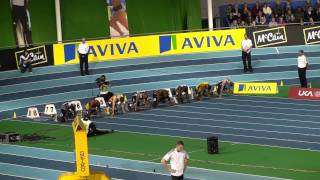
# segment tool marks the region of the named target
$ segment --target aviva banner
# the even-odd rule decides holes
[[[205,52],[233,50],[240,50],[242,41],[245,33],[245,29],[236,29],[232,30],[228,30],[210,31],[202,32],[182,33],[166,35],[157,35],[111,39],[87,41],[89,48],[89,61],[91,62],[95,61],[116,60],[142,57],[166,55]],[[75,43],[55,44],[54,47],[54,57],[55,65],[78,63],[77,47],[80,42]]]
[[[272,82],[271,83],[267,82],[256,82],[254,83],[235,83],[234,86],[234,94],[247,94],[251,95],[262,94],[277,94],[278,92],[277,82]]]

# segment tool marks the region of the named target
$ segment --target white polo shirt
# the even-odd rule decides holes
[[[175,173],[171,173],[172,176],[178,176],[178,177],[183,175],[184,171],[184,164],[185,159],[189,159],[189,157],[188,153],[184,150],[180,152],[177,151],[176,148],[174,148],[166,154],[163,158],[165,160],[170,162],[171,169],[176,171]]]
[[[89,50],[87,43],[81,43],[78,48],[78,52],[81,54],[88,54],[88,50]]]
[[[251,52],[252,45],[252,41],[250,39],[246,39],[242,41],[242,51],[249,53]]]
[[[303,56],[298,56],[298,68],[305,68],[306,67],[308,63],[307,59],[305,55],[301,55]]]

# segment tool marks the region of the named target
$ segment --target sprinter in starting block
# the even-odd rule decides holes
[[[176,97],[178,103],[181,104],[185,102],[185,99],[188,103],[193,98],[193,94],[192,90],[189,86],[185,85],[180,85],[175,89],[175,93]]]
[[[60,122],[67,122],[68,119],[74,119],[75,115],[76,117],[77,111],[76,113],[76,108],[75,104],[71,104],[68,102],[64,103],[63,103],[60,110],[60,113],[57,119],[59,123]]]
[[[85,107],[87,112],[88,112],[90,116],[93,115],[97,115],[98,112],[101,112],[100,102],[98,100],[94,99],[86,103]]]
[[[169,102],[169,105],[174,105],[175,103],[175,101],[172,95],[172,93],[170,89],[168,88],[166,89],[162,89],[158,90],[153,93],[153,107],[155,108],[159,106],[160,102],[162,103],[166,103],[166,101]]]
[[[196,95],[196,99],[199,101],[201,101],[203,97],[204,96],[208,97],[210,94],[211,88],[211,84],[210,86],[209,82],[203,82],[199,84],[198,84],[195,89]]]
[[[110,113],[110,107],[112,112],[111,116],[112,115],[114,117],[116,112],[118,111],[118,107],[121,107],[122,112],[124,113],[128,112],[127,105],[126,107],[127,101],[127,97],[125,95],[121,94],[116,94],[118,95],[113,95],[109,100],[108,102],[106,111]]]
[[[225,79],[220,81],[214,86],[213,94],[218,97],[221,98],[222,98],[223,93],[224,94],[229,95],[233,94],[233,89],[234,83],[229,79]]]
[[[140,106],[144,105],[145,108],[150,108],[151,104],[151,101],[148,96],[147,92],[143,91],[139,91],[134,94],[133,95],[131,99],[132,103],[131,102],[128,106],[130,111],[131,110],[134,111],[138,111]]]

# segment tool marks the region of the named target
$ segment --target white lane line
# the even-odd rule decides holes
[[[228,101],[232,101],[247,102],[265,103],[270,104],[276,104],[289,105],[304,106],[319,107],[319,105],[311,104],[294,103],[290,103],[286,102],[287,103],[279,102],[265,101],[257,100],[241,99],[225,98],[224,100]],[[318,101],[313,101],[316,102]]]
[[[142,116],[147,116],[164,117],[169,118],[186,119],[202,121],[217,122],[235,123],[238,124],[258,125],[266,126],[281,127],[288,128],[301,129],[316,130],[320,130],[320,128],[311,127],[299,126],[286,125],[272,124],[259,123],[243,121],[238,121],[215,119],[208,119],[200,118],[196,117],[196,118],[184,116],[178,116],[159,114],[153,114],[147,113],[149,114],[141,113]],[[122,116],[116,117],[121,119],[123,117]],[[296,122],[295,120],[294,122]]]
[[[307,141],[299,140],[287,139],[275,138],[259,136],[252,136],[235,134],[223,133],[216,133],[204,131],[185,130],[183,129],[168,128],[152,126],[153,127],[149,126],[133,125],[124,123],[120,123],[104,122],[95,122],[98,124],[103,124],[114,125],[132,127],[144,128],[155,129],[160,129],[172,131],[178,131],[195,133],[208,134],[212,135],[213,134],[223,135],[228,136],[242,137],[258,139],[276,140],[278,141],[293,142],[300,143],[313,144],[320,145],[320,142]]]
[[[314,134],[297,133],[293,132],[280,131],[266,130],[259,129],[241,128],[225,126],[218,126],[206,124],[205,124],[185,123],[173,121],[164,121],[151,119],[131,118],[122,117],[118,117],[118,119],[122,119],[141,122],[151,122],[167,124],[183,125],[190,126],[208,127],[213,128],[227,129],[238,130],[248,131],[259,132],[275,133],[280,134],[285,134],[296,135],[305,136],[320,137],[320,135]],[[100,123],[102,121],[95,121],[96,123]]]
[[[283,115],[290,116],[292,115],[293,116],[310,117],[315,118],[319,118],[320,116],[316,116],[307,114],[300,114],[288,113],[284,113],[264,111],[260,111],[244,110],[229,109],[221,108],[206,107],[190,106],[185,105],[185,106],[182,107],[191,108],[199,109],[212,110],[220,110],[224,111],[222,110],[237,112],[246,112],[250,113],[265,114]]]
[[[271,109],[278,109],[285,110],[302,111],[319,112],[320,112],[319,110],[315,110],[299,108],[300,109],[293,108],[289,108],[277,107],[271,106],[273,107],[263,106],[255,105],[253,106],[245,104],[238,104],[228,103],[224,103],[216,101],[201,101],[198,103],[203,104],[221,105],[231,106],[240,107],[247,107],[254,108]]]
[[[217,116],[215,115],[230,117],[237,117],[253,119],[260,119],[271,120],[275,120],[293,122],[304,122],[316,124],[320,124],[320,122],[316,121],[293,120],[285,118],[274,118],[268,117],[250,116],[237,115],[229,114],[209,113],[198,112],[186,111],[177,110],[165,109],[156,109],[157,111],[172,112],[182,113],[191,114],[197,114],[208,115]]]
[[[278,49],[279,48],[275,47],[277,54],[280,54]]]
[[[41,179],[29,177],[21,176],[12,174],[4,173],[0,172],[0,175],[8,176],[13,177],[26,179],[35,180],[41,180]]]

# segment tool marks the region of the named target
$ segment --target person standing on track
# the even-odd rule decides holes
[[[247,72],[249,70],[250,72],[254,72],[253,71],[251,63],[251,56],[252,42],[248,37],[246,33],[244,36],[245,39],[242,42],[242,59],[244,68],[244,72]]]
[[[183,175],[187,167],[188,163],[189,157],[188,153],[184,150],[184,144],[181,140],[176,143],[176,147],[170,151],[162,158],[161,162],[166,170],[171,174],[171,176],[172,180],[183,180],[184,178],[184,176]],[[168,165],[168,162],[170,162],[170,165]]]
[[[299,51],[298,62],[298,73],[300,81],[301,87],[303,88],[307,88],[307,86],[306,71],[308,66],[308,62],[303,50],[301,50]]]
[[[79,64],[80,62],[80,71],[82,76],[84,76],[83,68],[83,64],[85,64],[85,74],[88,75],[89,75],[88,66],[88,58],[89,48],[85,40],[85,38],[82,38],[82,42],[80,44],[78,48],[78,52],[80,61]]]

